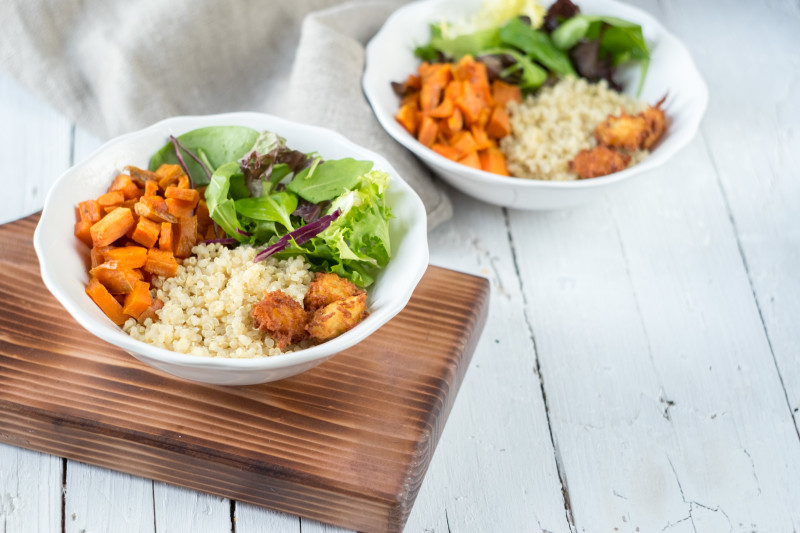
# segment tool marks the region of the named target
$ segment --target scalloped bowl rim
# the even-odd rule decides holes
[[[374,67],[377,63],[377,50],[382,40],[389,38],[401,19],[420,16],[411,14],[424,7],[434,11],[448,5],[464,5],[456,0],[418,0],[403,6],[391,14],[367,46],[366,65],[362,81],[362,87],[380,124],[394,139],[431,165],[441,167],[452,173],[464,175],[475,181],[486,185],[518,187],[524,189],[589,189],[607,186],[660,166],[668,160],[691,140],[698,129],[708,103],[708,90],[686,46],[657,20],[647,12],[616,0],[586,0],[578,3],[579,7],[587,4],[594,8],[587,13],[596,13],[598,6],[609,6],[618,11],[627,13],[644,28],[655,33],[659,42],[669,43],[678,53],[684,56],[685,66],[696,80],[698,92],[695,96],[696,110],[682,130],[677,142],[664,146],[659,142],[649,156],[639,163],[624,170],[605,176],[588,179],[569,181],[557,181],[508,177],[473,168],[453,161],[422,145],[397,123],[393,113],[387,113],[378,103],[376,84],[387,81],[378,79]],[[420,24],[426,24],[428,20],[423,20]]]
[[[362,341],[387,322],[405,307],[428,265],[429,254],[427,244],[426,214],[421,200],[384,157],[351,141],[341,134],[327,128],[303,124],[263,113],[249,112],[239,112],[210,115],[191,115],[170,117],[145,128],[119,136],[105,143],[80,162],[72,166],[61,175],[48,192],[39,222],[34,234],[34,247],[39,258],[42,278],[48,289],[80,325],[99,338],[127,351],[137,358],[137,354],[159,362],[181,367],[228,371],[257,370],[274,370],[302,365],[318,360],[322,361]],[[377,308],[359,325],[332,340],[304,349],[279,355],[250,358],[209,357],[176,352],[134,339],[112,323],[101,323],[63,290],[51,270],[56,266],[48,258],[44,236],[48,225],[56,221],[50,219],[51,205],[59,201],[56,196],[72,177],[78,174],[96,158],[134,139],[147,137],[165,129],[173,128],[181,133],[198,127],[259,122],[264,121],[274,124],[271,128],[280,135],[285,136],[281,129],[297,129],[339,145],[356,154],[369,156],[376,168],[391,174],[390,189],[394,194],[401,192],[403,199],[410,200],[415,216],[409,222],[404,243],[408,245],[408,239],[421,237],[422,242],[412,243],[425,249],[411,256],[410,268],[404,277],[403,291]],[[393,261],[398,250],[393,246]]]

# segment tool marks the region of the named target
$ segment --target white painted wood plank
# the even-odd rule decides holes
[[[0,224],[39,210],[50,183],[68,166],[70,153],[70,123],[29,93],[6,75],[0,72],[0,177],[5,192],[0,196]],[[61,526],[62,479],[62,459],[0,443],[0,530],[9,533],[32,531],[57,532]]]
[[[408,522],[408,531],[504,531],[543,530],[558,532],[569,530],[537,373],[534,349],[523,312],[523,301],[510,247],[505,219],[502,210],[451,191],[456,206],[454,219],[435,230],[430,236],[431,263],[487,277],[492,282],[489,318]]]
[[[159,482],[154,482],[153,489],[155,520],[155,531],[161,533],[193,533],[201,531],[217,532],[221,533],[231,531],[232,525],[230,510],[231,504],[228,499]]]
[[[677,5],[665,4],[666,17],[679,35],[695,48],[720,51],[740,49],[738,36],[752,33],[758,37],[738,54],[697,54],[697,61],[709,84],[711,97],[707,117],[701,128],[737,232],[738,242],[745,260],[749,279],[759,303],[759,308],[797,425],[800,411],[800,342],[796,317],[800,315],[800,230],[796,221],[800,208],[800,143],[797,137],[797,126],[800,121],[800,59],[797,36],[800,25],[800,5],[796,2],[740,2],[722,18],[712,16],[714,5],[685,1]]]
[[[280,513],[250,504],[240,502],[236,502],[235,507],[235,527],[236,533],[301,533],[301,519],[296,516],[284,513]]]
[[[147,533],[155,531],[153,495],[153,482],[147,479],[119,473],[76,462],[70,461],[67,468],[67,487],[65,493],[65,533],[75,533],[111,531]]]
[[[8,533],[30,531],[53,532],[60,531],[61,523],[61,496],[62,462],[60,458],[6,445],[0,443],[0,531]]]
[[[103,144],[106,141],[94,135],[84,129],[79,127],[75,127],[74,131],[72,160],[74,165],[87,157]]]
[[[40,210],[49,187],[69,165],[71,125],[68,120],[23,88],[6,74],[0,71],[0,146],[4,157],[0,158],[0,179],[5,191],[0,197],[0,224],[22,217]]]
[[[791,481],[800,479],[800,448],[737,248],[736,239],[701,138],[697,140],[669,165],[600,205],[568,213],[540,214],[512,212],[511,225],[524,284],[558,450],[562,460],[577,530],[658,531],[667,526],[698,527],[693,515],[709,512],[720,514],[735,530],[755,524],[765,531],[787,531],[800,521],[800,487]]]

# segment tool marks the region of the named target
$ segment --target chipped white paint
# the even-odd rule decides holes
[[[800,161],[795,127],[800,121],[800,64],[796,55],[800,10],[797,2],[763,0],[723,5],[709,2],[636,0],[688,44],[710,87],[709,109],[698,137],[672,163],[596,206],[564,213],[507,212],[453,193],[456,217],[430,234],[432,263],[488,277],[492,285],[491,315],[409,520],[407,531],[432,533],[485,531],[640,532],[794,531],[800,524],[800,442],[796,425],[800,406],[800,334],[795,324],[800,312],[800,236],[795,219],[800,209]],[[200,533],[317,532],[337,533],[345,530],[257,507],[68,461],[63,499],[61,459],[0,444],[0,532],[61,532],[63,504],[65,531],[195,531]],[[10,79],[0,74],[0,155],[5,193],[0,196],[0,221],[11,220],[39,209],[48,185],[70,162],[91,152],[100,142],[71,124]]]

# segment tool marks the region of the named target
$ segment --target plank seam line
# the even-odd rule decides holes
[[[729,220],[733,230],[737,247],[748,281],[749,285],[767,343],[791,419],[792,419],[798,441],[800,442],[800,428],[789,398],[785,383],[775,353],[767,325],[765,321],[760,302],[756,292],[746,255],[741,241],[739,229],[732,211],[728,195],[724,185],[715,159],[711,150],[705,131],[701,128],[700,132],[703,140],[704,148],[715,174],[717,185],[720,191]]]
[[[574,522],[566,476],[554,433],[550,415],[550,408],[547,399],[535,335],[531,321],[528,314],[528,303],[525,295],[523,279],[520,269],[510,225],[508,209],[504,207],[502,211],[515,274],[517,278],[523,303],[523,317],[534,352],[535,369],[539,384],[545,410],[545,415],[551,444],[553,448],[555,464],[561,488],[566,519],[571,532],[576,533],[577,529]]]
[[[68,461],[66,458],[62,458],[61,461],[62,468],[61,485],[61,500],[60,505],[61,509],[61,533],[66,533],[66,501],[67,479],[67,471]]]
[[[659,403],[664,405],[662,409],[662,416],[669,422],[671,422],[670,408],[674,407],[676,403],[665,390],[653,353],[652,345],[649,333],[645,323],[640,300],[639,295],[633,280],[631,273],[627,249],[621,234],[620,224],[612,205],[608,203],[608,211],[611,218],[614,223],[614,228],[618,243],[622,256],[625,268],[625,272],[631,289],[640,327],[644,336],[648,357],[654,372],[657,378],[660,391],[659,396]]]
[[[151,485],[151,497],[153,513],[153,529],[154,533],[158,533],[157,508],[156,504],[155,485],[155,481],[151,479],[150,481]]]

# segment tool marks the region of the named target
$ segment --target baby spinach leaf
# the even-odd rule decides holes
[[[523,51],[529,56],[546,67],[551,71],[561,74],[576,74],[566,53],[554,45],[547,34],[541,31],[533,29],[518,18],[514,18],[501,28],[500,37],[504,43],[515,47]]]
[[[195,153],[209,165],[212,171],[229,162],[237,160],[251,149],[259,135],[257,131],[243,126],[214,126],[193,130],[176,137],[186,149]],[[173,144],[169,142],[154,155],[149,162],[149,170],[154,171],[163,163],[178,164]],[[200,185],[208,183],[208,178],[198,163],[191,159],[186,159],[185,163],[194,183]]]
[[[599,35],[600,28],[604,23],[610,26],[634,30],[638,28],[641,34],[641,27],[636,24],[616,17],[601,15],[577,15],[562,23],[559,27],[555,29],[551,35],[553,43],[556,47],[562,50],[568,50],[584,38],[592,39]]]
[[[515,79],[514,83],[520,87],[523,91],[534,89],[542,85],[547,78],[547,71],[535,63],[525,55],[511,48],[498,48],[486,50],[483,54],[490,55],[506,55],[514,59],[514,63],[510,66],[503,69],[500,73],[501,79]]]
[[[235,206],[236,212],[244,216],[257,220],[279,222],[290,232],[294,230],[290,217],[297,207],[298,199],[295,194],[284,192],[278,192],[271,195],[254,198],[244,198],[235,202]]]
[[[555,46],[563,50],[571,49],[583,39],[594,40],[599,39],[598,60],[610,59],[612,65],[617,66],[632,59],[640,63],[640,78],[637,94],[641,92],[649,65],[650,57],[649,50],[644,39],[641,25],[615,17],[599,15],[577,15],[563,23],[553,31],[551,36]]]
[[[229,237],[236,238],[240,243],[248,240],[246,236],[241,234],[242,228],[237,217],[234,200],[228,196],[230,187],[231,179],[237,175],[241,176],[240,167],[238,161],[232,161],[221,166],[213,173],[205,194],[206,203],[209,210],[209,215],[226,233]]]
[[[313,203],[317,203],[335,198],[358,184],[359,178],[371,170],[374,163],[367,161],[361,161],[350,158],[326,161],[314,166],[304,169],[296,174],[294,178],[287,186],[288,190]]]

